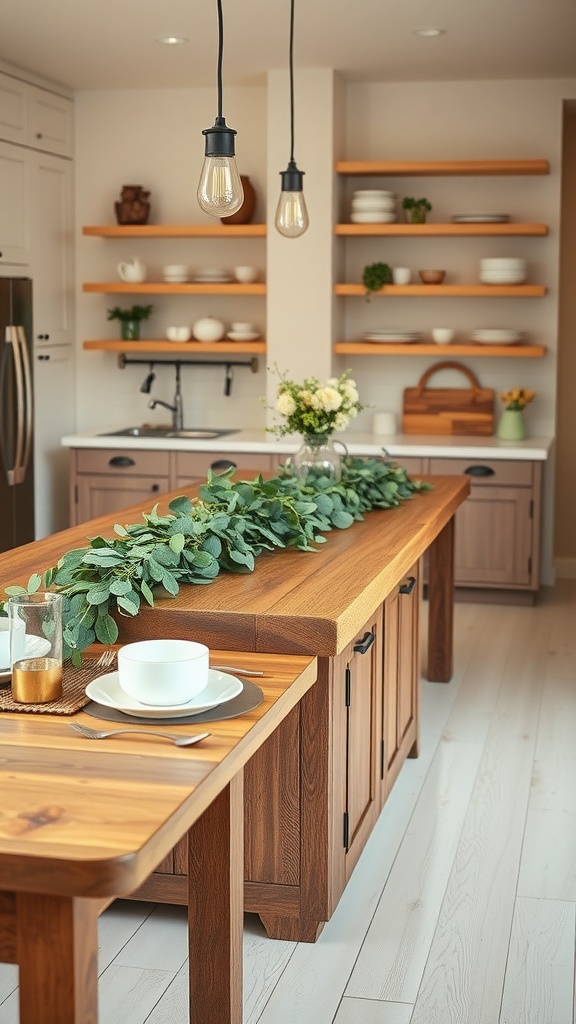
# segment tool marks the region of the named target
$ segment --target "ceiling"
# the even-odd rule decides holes
[[[299,68],[334,68],[350,81],[402,81],[549,78],[576,78],[576,0],[394,0],[296,0],[294,55],[295,74]],[[75,89],[166,88],[216,85],[217,17],[216,0],[0,0],[0,59]],[[261,84],[268,69],[288,66],[289,0],[223,0],[225,42],[223,68],[224,86]],[[155,39],[167,35],[187,36],[188,43],[177,46],[159,45]],[[413,30],[433,25],[445,30],[438,38],[417,37]]]

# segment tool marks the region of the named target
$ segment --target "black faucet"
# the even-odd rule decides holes
[[[169,410],[172,414],[172,428],[179,431],[183,430],[183,406],[181,390],[180,373],[180,364],[176,362],[176,384],[173,405],[159,399],[152,399],[149,403],[149,408],[153,410],[159,405]]]

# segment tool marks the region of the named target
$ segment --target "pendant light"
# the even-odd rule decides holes
[[[218,61],[217,72],[218,112],[214,126],[201,132],[205,137],[205,158],[200,177],[197,194],[199,204],[206,213],[219,218],[233,214],[242,206],[244,194],[235,158],[234,136],[238,133],[233,129],[228,127],[222,114],[222,75],[223,29],[222,1],[217,0],[218,20]]]
[[[300,236],[307,230],[309,222],[303,191],[303,176],[305,172],[299,170],[294,159],[294,98],[293,65],[294,5],[294,0],[291,0],[289,56],[290,90],[290,121],[291,143],[290,158],[286,171],[280,172],[281,178],[281,193],[276,212],[275,223],[276,228],[283,236],[291,238]]]

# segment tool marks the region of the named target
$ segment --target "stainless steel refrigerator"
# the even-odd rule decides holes
[[[34,539],[33,402],[32,359],[32,281],[27,278],[0,278],[0,544],[0,551],[5,551]]]

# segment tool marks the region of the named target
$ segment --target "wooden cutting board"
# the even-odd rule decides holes
[[[402,426],[403,432],[408,434],[465,435],[492,436],[494,429],[494,390],[481,387],[475,375],[466,367],[459,363],[447,361],[435,364],[424,373],[417,386],[404,389]],[[471,386],[466,388],[434,388],[427,386],[431,376],[444,369],[454,369],[464,374]]]

